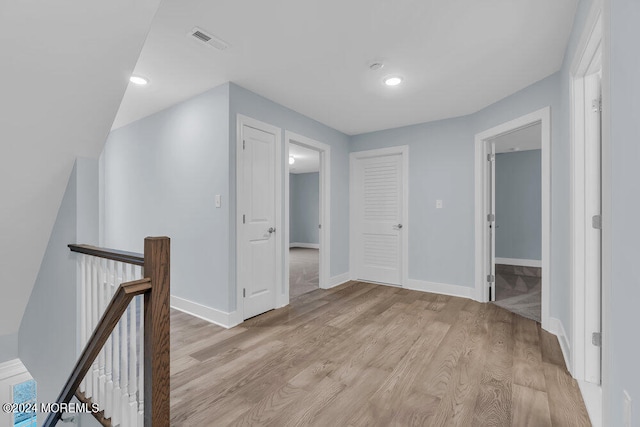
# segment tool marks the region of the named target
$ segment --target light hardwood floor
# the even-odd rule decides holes
[[[333,289],[313,291],[292,300],[290,306],[255,317],[234,328],[227,330],[173,310],[171,330],[171,426],[287,426],[292,425],[345,426],[590,426],[589,420],[576,383],[567,372],[557,339],[533,321],[520,317],[492,304],[483,304],[463,299],[358,282],[351,282]]]

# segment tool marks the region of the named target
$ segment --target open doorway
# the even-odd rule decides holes
[[[291,299],[320,288],[328,288],[330,243],[329,244],[330,226],[330,175],[330,146],[288,131],[285,134],[285,234],[284,238],[285,252],[284,263],[285,279],[284,306]]]
[[[320,212],[320,152],[299,145],[294,142],[289,142],[289,156],[288,160],[289,168],[289,292],[290,298],[294,298],[305,293],[310,292],[319,288],[319,254],[320,244],[319,240]]]
[[[497,275],[510,275],[509,279],[515,279],[512,294],[522,292],[522,300],[537,298],[536,289],[539,289],[539,320],[544,330],[551,330],[549,311],[550,198],[550,108],[547,107],[487,130],[475,136],[475,152],[476,172],[475,176],[476,236],[476,282],[477,300],[482,301],[496,301]],[[539,182],[539,207],[529,206],[527,216],[531,217],[533,211],[539,210],[539,232],[533,227],[526,232],[536,234],[531,240],[539,241],[539,257],[534,249],[515,248],[516,240],[522,231],[508,233],[509,228],[522,227],[521,220],[514,220],[509,226],[503,208],[503,218],[506,222],[499,220],[496,213],[496,178],[501,179],[501,174],[509,180],[509,173],[506,169],[496,177],[495,163],[503,155],[506,161],[509,154],[532,152],[527,155],[518,157],[536,157],[535,149],[540,149],[538,164],[530,161],[529,177],[520,177],[521,180],[532,180],[538,165],[540,171],[537,175]],[[499,209],[502,204],[513,205],[512,195],[506,193],[498,203]],[[519,189],[511,183],[506,181],[506,186],[512,186],[511,192],[525,191],[529,193],[536,190],[528,189]],[[521,167],[515,164],[510,166],[514,173]],[[529,305],[528,309],[537,309],[537,303]],[[502,227],[506,232],[499,236],[500,229],[495,226]],[[507,206],[507,209],[521,208],[523,206]],[[506,285],[503,289],[509,290],[510,286]]]
[[[541,250],[542,237],[541,204],[541,122],[537,123],[494,138],[491,142],[495,147],[495,155],[492,165],[495,170],[491,191],[495,193],[495,298],[492,298],[496,305],[527,318],[541,322],[541,283],[542,273]]]

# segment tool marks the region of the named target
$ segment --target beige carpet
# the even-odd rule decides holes
[[[541,269],[539,268],[504,265],[496,264],[496,299],[495,304],[505,309],[530,319],[541,322]]]
[[[310,292],[319,288],[319,249],[295,248],[290,248],[290,298],[294,298],[305,293]]]

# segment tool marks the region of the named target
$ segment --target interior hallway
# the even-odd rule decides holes
[[[228,330],[173,310],[171,322],[171,426],[226,425],[409,426],[413,425],[506,426],[590,426],[589,420],[577,384],[567,372],[557,338],[541,329],[540,325],[496,306],[465,299],[359,282],[350,282],[329,290],[316,290],[293,299],[289,306],[260,315]]]

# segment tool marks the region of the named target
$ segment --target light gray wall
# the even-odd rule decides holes
[[[229,289],[229,189],[229,86],[225,84],[170,108],[111,132],[107,140],[103,154],[104,210],[104,246],[142,253],[144,237],[165,235],[171,237],[171,283],[173,295],[219,310],[228,311]],[[222,196],[222,208],[215,208],[215,194]]]
[[[76,256],[70,252],[67,244],[80,242],[96,245],[98,228],[97,205],[98,164],[96,159],[77,159],[67,185],[38,275],[20,326],[18,349],[19,357],[38,384],[38,401],[43,402],[53,402],[60,392],[78,357],[76,306],[77,291]]]
[[[392,146],[409,145],[409,223],[406,229],[409,237],[409,278],[440,283],[474,287],[474,221],[473,217],[474,195],[474,159],[473,140],[468,117],[463,117],[359,135],[352,137],[351,152]],[[435,204],[438,199],[443,200],[443,209],[436,209]]]
[[[6,361],[14,359],[18,357],[18,333],[13,333],[15,334],[11,334],[0,336],[0,363],[6,362]]]
[[[496,257],[532,260],[541,260],[541,150],[529,150],[518,152],[496,154],[495,166],[495,180],[496,242]]]
[[[611,260],[610,307],[610,323],[604,333],[610,337],[611,353],[610,367],[611,377],[604,380],[610,383],[610,426],[623,426],[623,390],[627,390],[633,402],[632,417],[634,426],[640,425],[640,370],[637,365],[640,358],[640,343],[637,332],[637,326],[640,322],[640,312],[637,305],[640,300],[640,270],[637,266],[640,259],[640,198],[637,193],[640,180],[640,102],[640,57],[638,53],[638,41],[640,37],[640,2],[633,0],[610,0],[610,7],[610,104],[610,148],[611,212],[605,212],[605,231],[609,228],[611,235]]]
[[[231,218],[235,218],[235,172],[236,120],[237,114],[242,114],[278,127],[283,129],[282,142],[284,148],[284,131],[288,130],[331,146],[331,222],[330,241],[331,247],[330,276],[335,276],[349,271],[349,158],[349,137],[342,133],[241,87],[231,82],[230,87],[230,105],[229,126],[231,131],[229,136],[230,160],[229,178],[231,193]],[[235,258],[233,258],[230,267],[229,283],[233,284],[229,302],[232,309],[236,308],[235,287]],[[232,222],[229,241],[229,253],[235,254],[235,227]],[[284,199],[281,207],[284,209]]]
[[[304,243],[319,244],[319,231],[318,227],[319,221],[319,172],[313,173],[290,174],[290,242],[295,243]]]
[[[550,105],[553,119],[558,115],[560,80],[558,74],[554,74],[472,115],[451,119],[354,136],[350,148],[352,152],[392,146],[409,145],[409,278],[414,279],[470,287],[474,287],[474,142],[475,134]],[[443,209],[436,209],[435,205],[437,199],[443,200]],[[568,281],[558,281],[558,286],[568,286]],[[567,167],[568,159],[565,164],[556,168]],[[554,290],[552,275],[552,299]],[[568,253],[564,257],[568,263]],[[564,214],[568,219],[568,210]]]

